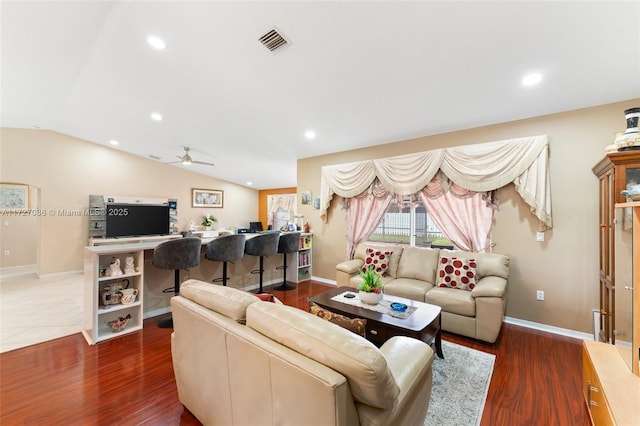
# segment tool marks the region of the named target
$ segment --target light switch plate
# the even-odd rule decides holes
[[[538,242],[543,242],[544,240],[544,232],[537,232],[536,238]]]

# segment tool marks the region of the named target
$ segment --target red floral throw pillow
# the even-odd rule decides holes
[[[387,276],[386,272],[389,265],[390,258],[393,253],[393,251],[375,249],[367,248],[363,266],[361,271],[364,272],[368,269],[372,268],[376,272],[377,272],[383,276]]]
[[[472,290],[476,285],[476,259],[470,259],[451,257],[441,257],[437,277],[437,287],[444,287],[455,288],[465,290]]]

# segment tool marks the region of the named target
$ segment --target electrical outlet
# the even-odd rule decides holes
[[[544,301],[544,291],[538,290],[536,296],[537,300],[540,301]]]
[[[537,241],[539,242],[543,242],[544,240],[544,232],[537,232],[536,237]]]

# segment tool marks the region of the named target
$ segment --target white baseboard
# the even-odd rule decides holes
[[[44,274],[40,274],[38,277],[42,279],[46,278],[50,278],[64,276],[69,275],[82,274],[85,272],[82,270],[72,270],[74,271],[69,271],[54,273]]]
[[[506,323],[547,332],[574,338],[582,340],[584,339],[589,340],[593,340],[593,335],[591,334],[563,328],[548,325],[525,320],[509,317],[505,317],[504,322]]]
[[[317,281],[326,284],[336,286],[337,284],[338,283],[334,280],[327,279],[315,276],[310,277],[313,281]]]
[[[143,313],[143,319],[147,319],[153,317],[165,314],[171,312],[171,308],[169,307],[163,307],[165,308],[161,308],[146,312]]]
[[[0,268],[0,281],[5,279],[31,275],[36,274],[37,276],[37,264],[32,264],[28,265],[23,265],[10,267],[6,267]]]

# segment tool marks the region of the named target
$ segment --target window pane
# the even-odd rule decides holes
[[[390,205],[375,231],[369,238],[369,241],[408,244],[410,243],[410,230],[411,216],[410,209],[402,206],[394,201]]]
[[[416,204],[415,213],[415,246],[425,246],[429,247],[434,240],[438,238],[446,238],[433,221],[427,211],[421,200]]]
[[[430,246],[432,241],[437,238],[444,238],[444,236],[433,222],[421,201],[411,204],[409,197],[405,197],[402,203],[392,202],[373,234],[369,237],[369,241],[408,244],[419,246]],[[412,240],[412,235],[416,237]]]

